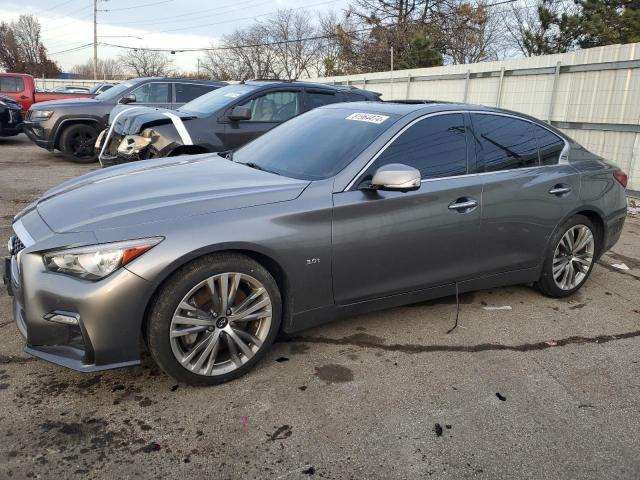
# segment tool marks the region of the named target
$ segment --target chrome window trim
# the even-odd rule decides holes
[[[36,242],[33,238],[28,232],[24,226],[21,219],[13,223],[12,227],[15,233],[26,248],[31,246]]]
[[[528,167],[515,169],[499,170],[488,172],[479,172],[453,176],[441,177],[426,179],[422,179],[421,183],[438,180],[469,177],[492,174],[514,171],[523,171],[535,169],[553,167],[557,165],[568,164],[569,142],[563,137],[544,125],[514,114],[482,110],[478,111],[472,110],[450,110],[452,111],[435,112],[424,115],[413,120],[406,125],[391,138],[353,178],[342,192],[350,191],[356,181],[397,138],[409,128],[418,122],[428,118],[442,115],[466,113],[473,114],[473,113],[508,117],[523,121],[538,126],[545,129],[563,141],[565,145],[560,153],[558,163],[553,165],[539,165],[532,167]]]

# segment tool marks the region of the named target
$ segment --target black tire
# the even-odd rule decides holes
[[[281,296],[276,282],[272,276],[262,265],[243,255],[234,253],[216,253],[196,259],[178,270],[167,280],[154,297],[147,318],[145,336],[149,351],[153,359],[163,371],[180,382],[193,385],[211,385],[223,383],[239,377],[247,373],[266,355],[280,328],[281,318]],[[236,272],[249,275],[261,283],[270,297],[272,314],[269,330],[262,344],[251,358],[231,372],[207,376],[190,371],[180,363],[173,352],[170,339],[170,333],[172,318],[182,300],[199,283],[211,277],[228,272]]]
[[[574,215],[558,228],[551,239],[546,252],[543,266],[540,278],[535,286],[546,296],[557,298],[561,298],[569,296],[573,294],[582,287],[590,275],[599,253],[601,239],[599,237],[599,233],[590,219],[582,215]],[[556,249],[563,236],[572,228],[580,225],[585,225],[591,232],[594,239],[594,249],[592,261],[584,277],[574,288],[568,289],[560,288],[556,283],[553,276],[553,260]]]
[[[60,137],[59,145],[61,151],[64,155],[75,163],[84,164],[92,163],[97,161],[98,154],[95,150],[94,146],[99,134],[98,130],[94,126],[86,124],[76,124],[66,127],[63,131]]]

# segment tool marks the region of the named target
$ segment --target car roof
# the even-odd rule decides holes
[[[187,78],[169,77],[141,77],[123,81],[126,82],[131,82],[140,83],[140,82],[153,80],[154,81],[170,81],[174,82],[179,81],[191,83],[195,84],[214,85],[220,85],[222,86],[227,85],[227,82],[216,80],[195,80]]]
[[[264,79],[257,79],[253,80],[247,80],[240,83],[259,86],[270,86],[293,85],[301,87],[322,89],[327,90],[352,91],[362,93],[367,93],[371,95],[380,95],[377,93],[372,91],[359,89],[352,86],[335,85],[311,82],[292,80]]]
[[[449,110],[476,111],[500,113],[516,116],[536,123],[543,124],[548,127],[544,122],[536,118],[523,113],[500,108],[457,102],[459,103],[441,101],[423,100],[411,100],[407,101],[373,101],[361,102],[339,103],[326,105],[318,108],[327,109],[340,109],[370,113],[395,114],[393,115],[405,116],[415,112],[419,112],[424,114]]]

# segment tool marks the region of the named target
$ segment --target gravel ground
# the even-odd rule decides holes
[[[640,465],[640,221],[629,216],[621,241],[604,257],[581,292],[566,300],[547,299],[524,285],[463,295],[459,328],[447,336],[455,315],[455,303],[451,298],[359,316],[304,332],[298,337],[277,343],[263,362],[249,375],[223,386],[202,389],[175,384],[146,358],[141,367],[83,375],[24,355],[23,342],[11,318],[9,296],[0,295],[0,478],[281,478],[386,479],[428,478],[640,478]],[[23,136],[0,140],[0,239],[9,237],[11,216],[51,186],[96,167],[76,165],[36,147]],[[484,306],[508,306],[513,310],[484,310]],[[623,272],[610,265],[623,262],[631,269]]]

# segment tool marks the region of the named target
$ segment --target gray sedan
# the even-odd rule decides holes
[[[26,339],[28,354],[84,372],[139,364],[142,338],[159,367],[182,382],[212,384],[232,380],[248,371],[263,357],[279,331],[290,333],[342,317],[473,290],[511,284],[535,284],[542,293],[556,298],[571,295],[585,283],[598,257],[618,241],[625,218],[626,174],[548,125],[516,113],[465,104],[397,104],[368,102],[330,105],[302,114],[227,156],[208,154],[140,162],[91,173],[57,186],[16,216],[5,267],[17,325]]]

